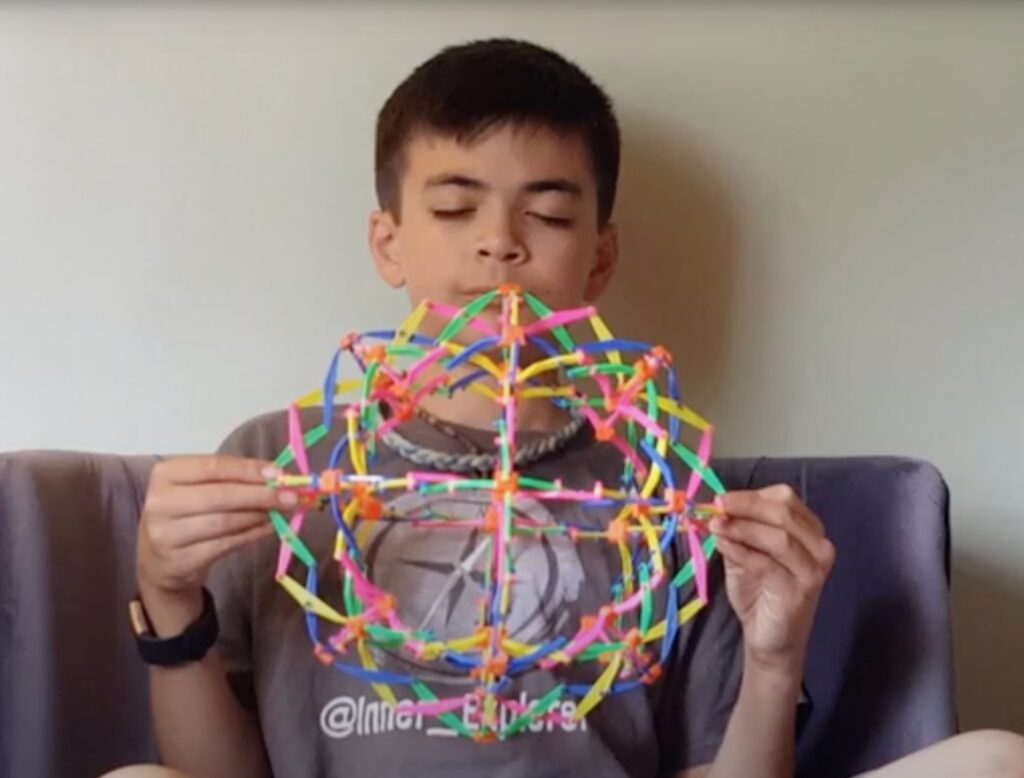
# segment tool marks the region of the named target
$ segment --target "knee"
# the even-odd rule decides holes
[[[99,777],[101,778],[189,778],[185,774],[171,768],[158,765],[141,764],[139,765],[131,765],[118,768]]]
[[[1024,778],[1024,736],[1012,732],[997,730],[980,730],[961,734],[959,738],[969,742],[970,751],[977,755],[985,775],[990,775],[994,778]]]

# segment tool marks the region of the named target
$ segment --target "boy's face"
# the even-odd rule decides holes
[[[417,135],[406,145],[399,220],[387,211],[375,211],[370,218],[370,245],[380,276],[393,287],[406,287],[413,307],[425,298],[462,306],[480,294],[504,283],[515,283],[555,309],[571,308],[595,301],[605,289],[617,261],[617,235],[613,225],[598,226],[595,180],[584,140],[575,136],[563,136],[545,129],[498,126],[467,146],[439,135]],[[494,319],[498,311],[490,310],[484,317]]]

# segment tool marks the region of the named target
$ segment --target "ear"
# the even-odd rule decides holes
[[[609,223],[600,229],[594,264],[589,273],[584,292],[584,300],[589,303],[594,302],[604,293],[613,275],[618,262],[619,250],[618,230],[616,225]]]
[[[369,216],[368,244],[379,275],[392,288],[400,288],[405,285],[406,280],[402,268],[398,247],[398,224],[391,212],[387,210],[374,210]]]

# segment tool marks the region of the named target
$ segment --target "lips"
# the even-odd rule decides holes
[[[493,291],[494,287],[491,287],[478,290],[468,290],[462,293],[462,295],[470,299],[474,299],[482,295]],[[500,299],[500,295],[499,297],[495,299]]]
[[[467,291],[460,294],[461,303],[464,307],[483,295],[493,290],[491,289],[486,289],[481,291]],[[502,299],[500,295],[496,295],[488,304],[485,310],[493,308],[500,311],[502,304]]]

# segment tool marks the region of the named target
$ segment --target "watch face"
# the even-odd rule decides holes
[[[133,631],[137,637],[152,632],[145,612],[144,607],[139,599],[133,599],[129,604],[129,618]]]

